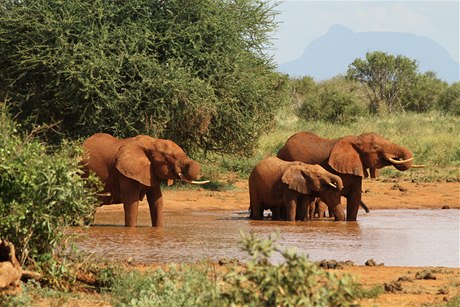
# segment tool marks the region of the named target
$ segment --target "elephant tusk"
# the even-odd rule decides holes
[[[206,184],[210,182],[209,180],[205,180],[203,181],[190,181],[191,184],[201,185]]]
[[[97,196],[102,197],[110,197],[111,195],[111,193],[110,192],[107,192],[103,193],[98,193]]]
[[[178,173],[179,178],[183,180],[188,183],[193,184],[195,184],[200,185],[209,183],[211,181],[207,180],[201,181],[189,180],[186,178],[185,177],[182,173]]]
[[[361,199],[360,203],[361,207],[365,210],[366,213],[369,213],[370,211],[369,209],[363,201]]]
[[[392,158],[389,158],[389,161],[394,164],[398,165],[400,164],[404,164],[413,160],[415,158],[411,158],[404,160],[396,160]]]
[[[415,164],[411,165],[411,168],[423,168],[427,166],[425,165],[413,165]]]
[[[328,182],[328,184],[336,189],[337,189],[337,185],[331,182]]]

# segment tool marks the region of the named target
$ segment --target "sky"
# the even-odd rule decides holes
[[[449,54],[456,62],[460,62],[459,57],[459,29],[460,1],[418,0],[363,1],[331,0],[316,1],[308,0],[284,0],[275,8],[279,13],[276,20],[279,24],[277,29],[273,35],[273,46],[269,52],[277,64],[285,63],[300,57],[308,44],[319,37],[323,36],[332,25],[339,24],[343,25],[355,32],[380,31],[403,32],[427,37],[434,40],[444,47]]]

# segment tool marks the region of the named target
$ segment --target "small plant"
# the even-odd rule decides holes
[[[212,275],[211,265],[182,265],[176,266],[172,265],[166,270],[159,268],[152,272],[141,273],[137,271],[133,271],[121,275],[115,279],[113,287],[109,290],[114,297],[114,301],[115,305],[128,306],[215,306],[219,305],[217,301],[218,298],[216,285],[212,278],[208,278]]]
[[[346,274],[339,278],[334,274],[324,271],[314,263],[308,260],[307,256],[298,255],[291,250],[282,250],[275,246],[272,236],[266,240],[261,240],[251,234],[244,235],[241,243],[243,247],[249,254],[251,258],[244,269],[237,267],[230,268],[230,272],[225,275],[223,279],[225,283],[223,290],[222,297],[226,305],[282,306],[349,306],[354,304],[359,296],[357,284],[350,275]],[[273,252],[280,253],[284,260],[279,265],[270,265],[270,257]]]

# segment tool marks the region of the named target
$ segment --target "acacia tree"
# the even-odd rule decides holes
[[[365,59],[355,59],[349,66],[347,72],[347,78],[358,81],[364,85],[367,91],[367,95],[369,99],[369,111],[376,114],[379,110],[382,102],[385,106],[390,113],[397,107],[404,108],[401,104],[400,96],[404,89],[412,85],[417,75],[418,65],[416,61],[401,55],[394,56],[380,51],[366,53]]]
[[[272,125],[277,108],[284,98],[285,78],[274,72],[271,60],[263,51],[275,26],[274,7],[262,0],[114,0],[110,1],[58,0],[3,0],[0,9],[0,92],[8,95],[13,103],[11,107],[25,126],[29,127],[35,123],[60,122],[60,127],[67,137],[85,137],[95,132],[105,131],[121,137],[142,133],[172,139],[190,151],[201,149],[208,151],[235,152],[250,151],[258,137]]]

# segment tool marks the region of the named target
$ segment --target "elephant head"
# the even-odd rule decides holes
[[[308,165],[304,163],[290,166],[284,173],[281,179],[283,183],[287,184],[289,188],[303,194],[311,194],[314,192],[324,191],[332,188],[339,191],[343,189],[343,184],[341,178],[326,171],[325,169],[318,165]]]
[[[160,139],[154,139],[150,137],[141,135],[134,138],[134,140],[120,147],[116,157],[116,162],[115,166],[120,173],[127,177],[135,180],[146,186],[158,186],[161,180],[168,180],[181,179],[187,182],[195,184],[202,184],[209,181],[194,181],[199,178],[200,168],[200,164],[190,159],[180,147],[172,141]]]
[[[387,140],[376,133],[368,133],[357,136],[349,136],[341,138],[333,145],[328,162],[331,167],[339,173],[350,174],[363,177],[368,177],[367,168],[371,173],[371,177],[375,177],[375,171],[386,166],[392,165],[396,168],[401,171],[407,170],[411,167],[413,159],[413,155],[411,151],[401,146],[395,144]]]

